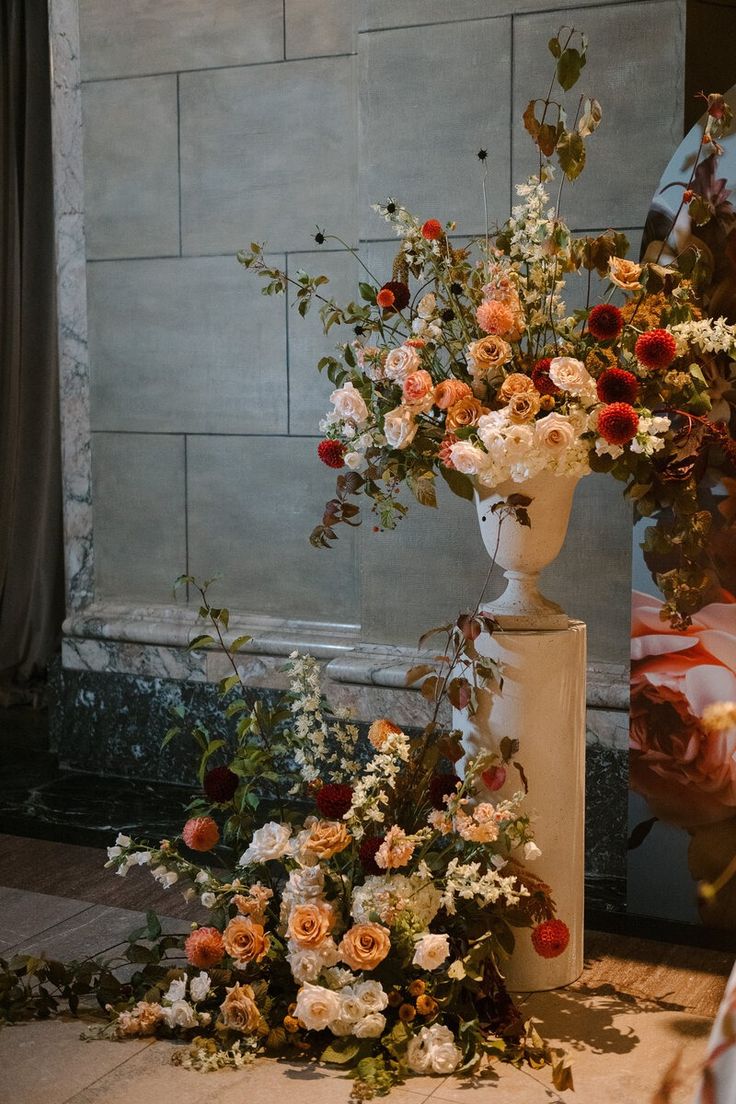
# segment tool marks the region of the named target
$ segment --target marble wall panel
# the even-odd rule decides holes
[[[573,5],[574,0],[455,0],[451,5],[445,0],[359,0],[359,27],[362,31],[410,26],[424,26],[430,23],[444,23],[515,14],[531,11],[559,10]],[[611,0],[589,0],[588,7],[608,4]],[[550,34],[557,29],[557,25],[551,24]],[[636,2],[636,0],[624,0],[624,2]]]
[[[355,336],[351,329],[344,327],[334,327],[325,335],[319,313],[319,302],[315,302],[305,318],[301,318],[296,310],[293,288],[289,295],[289,428],[291,433],[319,436],[319,421],[330,407],[329,396],[334,389],[325,372],[319,373],[315,365],[326,355],[336,355],[335,345],[339,342],[353,340]],[[335,297],[339,304],[358,299],[358,281],[364,277],[357,261],[349,253],[324,251],[291,255],[289,259],[289,275],[295,275],[300,268],[312,275],[325,274],[331,281],[320,289],[322,295]]]
[[[283,433],[287,427],[286,327],[284,298],[260,296],[255,280],[239,267],[233,257],[107,262],[92,263],[88,272],[92,406],[92,423],[94,429],[207,433]]]
[[[218,572],[223,576],[220,588],[225,604],[245,612],[287,615],[292,619],[353,625],[359,621],[359,583],[352,530],[342,536],[339,556],[330,550],[314,549],[308,542],[309,533],[322,516],[325,501],[334,493],[333,473],[317,461],[314,439],[263,437],[204,437],[190,439],[188,449],[190,571],[199,577],[209,577]]]
[[[520,16],[514,20],[514,50],[512,176],[516,182],[535,170],[536,150],[522,126],[522,114],[530,98],[541,95],[546,82],[541,75],[552,70],[544,61],[551,32],[563,23],[584,29],[590,43],[587,64],[579,82],[567,97],[573,116],[580,93],[596,96],[602,103],[603,121],[599,130],[587,141],[588,162],[582,176],[567,189],[562,202],[571,227],[640,226],[662,170],[682,136],[685,0],[656,0],[650,3],[578,8]]]
[[[356,47],[355,8],[359,0],[311,0],[310,4],[302,0],[285,0],[285,31],[286,55],[288,59],[355,52]]]
[[[215,3],[203,3],[198,0],[90,0],[79,0],[84,79],[105,78],[278,60],[284,56],[283,0],[219,0]]]
[[[475,233],[483,229],[482,172],[476,156],[480,147],[487,148],[489,212],[491,220],[506,218],[509,196],[509,94],[511,71],[511,19],[491,19],[477,22],[425,27],[419,35],[413,28],[365,35],[360,40],[360,96],[361,130],[360,171],[361,238],[387,238],[386,225],[368,206],[390,195],[422,217],[455,218],[460,232]]]
[[[91,83],[83,86],[83,109],[85,176],[85,206],[88,258],[101,258],[175,255],[179,253],[179,187],[178,162],[177,79],[175,75]]]
[[[173,580],[186,569],[184,437],[134,434],[98,433],[93,435],[93,494],[96,567],[96,594],[98,598],[119,598],[126,601],[148,601],[164,603],[171,600]]]
[[[350,241],[355,219],[356,146],[354,57],[337,57],[253,67],[184,74],[180,78],[180,99],[183,253],[230,253],[254,240],[267,240],[273,250],[310,248],[316,223]]]

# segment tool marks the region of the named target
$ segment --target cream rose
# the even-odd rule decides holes
[[[339,946],[342,959],[354,971],[372,970],[384,960],[390,951],[390,935],[388,929],[375,923],[365,923],[356,925],[347,931]]]
[[[400,406],[390,411],[385,415],[383,431],[388,444],[392,448],[403,449],[408,447],[412,442],[416,434],[418,427],[411,410],[405,406]]]
[[[458,441],[450,447],[450,456],[453,467],[458,471],[464,474],[471,475],[477,474],[488,460],[487,454],[467,441]]]
[[[289,907],[309,901],[322,896],[324,888],[324,871],[317,865],[300,867],[291,871],[282,896],[283,901]]]
[[[575,430],[569,419],[565,416],[553,412],[537,421],[534,428],[536,445],[548,452],[555,454],[559,454],[572,446],[577,437]]]
[[[210,992],[211,984],[210,976],[205,972],[200,972],[199,976],[191,978],[190,985],[190,992],[191,998],[194,1003],[198,1003],[206,998]]]
[[[305,983],[299,991],[296,1003],[295,1016],[309,1030],[325,1030],[331,1022],[340,1018],[340,997],[338,993],[320,986]]]
[[[245,866],[250,864],[263,862],[282,857],[287,851],[291,834],[291,826],[275,822],[269,822],[254,832],[250,844],[239,860],[239,865]]]
[[[220,1008],[225,1026],[249,1036],[256,1031],[261,1021],[261,1016],[254,999],[254,991],[251,986],[238,983],[226,989],[226,996]]]
[[[446,1075],[452,1073],[460,1063],[462,1051],[455,1045],[453,1033],[443,1025],[435,1024],[430,1027],[422,1027],[417,1035],[410,1038],[407,1050],[407,1063],[414,1072]]]
[[[302,948],[318,948],[323,942],[334,926],[334,912],[328,903],[302,904],[293,909],[289,917],[286,935]]]
[[[609,278],[612,283],[626,291],[635,291],[640,289],[641,266],[635,262],[624,258],[612,257],[609,261]]]
[[[449,937],[445,934],[435,934],[429,933],[420,937],[415,946],[415,952],[411,963],[417,966],[422,970],[434,971],[449,957]]]
[[[371,1013],[355,1024],[353,1031],[354,1036],[358,1038],[379,1038],[385,1029],[386,1025],[386,1018],[380,1012]]]
[[[198,1021],[196,1012],[186,1000],[181,999],[173,1002],[170,1007],[164,1008],[163,1012],[164,1018],[168,1026],[173,1029],[180,1028],[185,1030],[197,1026]]]
[[[229,922],[223,933],[223,941],[226,952],[239,964],[244,964],[254,961],[260,962],[269,951],[270,940],[262,925],[242,916],[237,916]]]
[[[350,381],[341,388],[331,393],[330,400],[334,407],[336,412],[341,418],[348,419],[359,425],[368,420],[369,412],[365,402],[360,393]]]
[[[302,948],[295,942],[289,940],[287,957],[294,979],[299,982],[316,981],[322,971],[335,965],[339,960],[339,953],[333,938],[329,936],[316,948]]]
[[[354,991],[356,996],[361,1003],[364,1015],[365,1014],[383,1011],[387,1006],[388,1002],[388,998],[381,984],[374,980],[367,980],[354,985]]]
[[[406,378],[420,367],[421,361],[420,355],[413,346],[403,345],[392,350],[387,354],[384,367],[384,376],[401,385]]]
[[[552,382],[560,389],[574,395],[578,396],[595,389],[595,383],[582,362],[574,358],[562,356],[552,359],[550,364],[549,375]]]

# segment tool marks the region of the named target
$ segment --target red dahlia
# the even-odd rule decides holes
[[[316,804],[321,814],[329,819],[336,820],[342,818],[349,810],[352,803],[353,789],[347,784],[326,784],[316,793]]]
[[[211,801],[219,803],[226,803],[232,800],[239,784],[239,778],[235,773],[225,766],[217,766],[208,771],[203,780],[203,788],[206,795]]]
[[[531,378],[534,385],[538,392],[543,395],[555,395],[559,393],[559,390],[550,378],[549,373],[551,362],[551,358],[542,358],[535,363],[531,372]]]
[[[676,352],[676,343],[674,338],[668,331],[661,329],[656,329],[643,334],[636,340],[635,353],[641,364],[650,369],[663,369],[669,366],[675,358]]]
[[[616,402],[605,407],[598,415],[598,430],[600,434],[609,444],[621,446],[632,440],[636,434],[638,426],[638,415],[632,406],[624,402]]]
[[[440,810],[445,809],[445,803],[444,798],[454,793],[458,782],[461,780],[455,773],[447,772],[445,773],[435,773],[431,778],[429,784],[429,793],[431,804],[435,809]]]
[[[598,397],[602,402],[611,404],[620,402],[631,404],[636,399],[640,387],[639,382],[631,372],[614,367],[603,372],[599,378],[596,386]]]
[[[362,866],[366,874],[378,875],[385,872],[378,865],[375,860],[375,856],[384,841],[382,837],[368,836],[363,839],[359,851],[359,858]]]
[[[384,309],[401,311],[409,304],[410,298],[410,289],[404,282],[398,281],[388,281],[379,291],[377,297],[377,304]]]
[[[422,235],[426,240],[433,241],[441,238],[443,232],[441,224],[437,219],[429,219],[422,225],[421,230]]]
[[[341,442],[330,439],[325,439],[319,443],[317,450],[319,458],[328,466],[332,468],[339,468],[343,467],[343,459],[345,451],[345,447]]]
[[[551,919],[541,923],[532,930],[531,937],[533,946],[537,954],[544,958],[554,958],[563,953],[569,944],[570,934],[568,927],[561,919]]]
[[[624,319],[622,312],[617,306],[609,304],[597,304],[590,312],[587,323],[589,331],[596,339],[604,341],[612,340],[619,336],[623,328]]]

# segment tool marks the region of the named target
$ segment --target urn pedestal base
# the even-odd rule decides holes
[[[497,748],[504,737],[519,741],[518,759],[525,771],[529,785],[528,809],[532,815],[536,841],[543,854],[537,860],[525,864],[530,872],[550,884],[558,915],[570,927],[570,944],[564,953],[555,959],[542,959],[534,951],[528,929],[515,929],[517,944],[510,963],[500,965],[511,991],[547,990],[569,984],[578,978],[583,968],[584,847],[586,700],[586,626],[572,620],[566,629],[555,631],[499,631],[493,634],[482,633],[474,643],[478,653],[499,663],[504,682],[502,693],[478,690],[478,709],[472,718],[455,710],[452,724],[461,731],[467,758]],[[523,786],[517,772],[510,767],[504,787],[491,797],[509,797]]]

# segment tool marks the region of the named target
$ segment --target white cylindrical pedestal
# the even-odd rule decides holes
[[[527,929],[515,929],[517,946],[505,971],[508,987],[513,991],[545,990],[571,984],[583,970],[584,847],[586,688],[586,626],[572,620],[567,629],[556,631],[501,631],[481,634],[474,644],[478,653],[498,662],[504,682],[502,693],[478,689],[478,711],[471,717],[455,709],[452,724],[464,734],[463,743],[468,757],[497,748],[504,737],[519,741],[518,759],[528,778],[529,792],[527,802],[542,857],[527,864],[529,870],[550,885],[558,916],[571,929],[568,949],[555,959],[544,959],[536,955]],[[521,778],[511,767],[503,788],[491,797],[507,797],[522,788]]]

